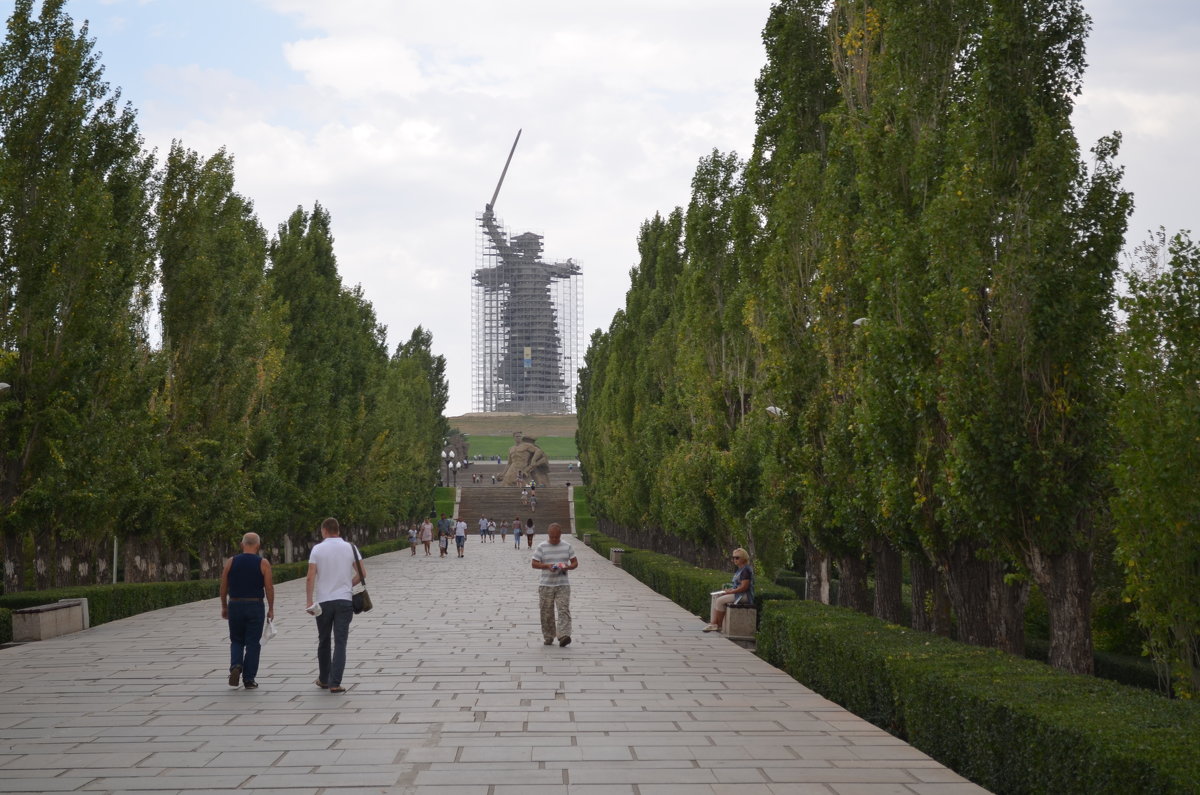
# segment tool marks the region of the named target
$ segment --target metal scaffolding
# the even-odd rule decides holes
[[[582,364],[583,295],[581,266],[573,260],[551,261],[543,260],[543,236],[530,232],[511,237],[489,207],[476,216],[479,229],[476,250],[476,266],[472,278],[472,403],[474,412],[574,413],[578,369]]]
[[[491,200],[476,218],[479,230],[476,242],[476,266],[472,278],[472,403],[474,412],[501,412],[565,414],[574,413],[578,371],[583,362],[583,299],[581,267],[572,259],[548,262],[543,259],[543,237],[530,231],[511,238],[493,210],[520,138],[519,130]]]

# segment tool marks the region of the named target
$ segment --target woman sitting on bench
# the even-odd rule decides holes
[[[702,631],[709,632],[720,630],[728,604],[753,604],[753,574],[750,566],[748,554],[745,549],[738,548],[732,551],[732,560],[738,569],[730,586],[712,594],[710,623]]]

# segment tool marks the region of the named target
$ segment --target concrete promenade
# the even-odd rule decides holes
[[[315,687],[315,627],[303,610],[303,580],[277,587],[277,636],[265,649],[256,692],[227,686],[228,638],[217,600],[160,610],[51,640],[0,650],[0,792],[93,792],[420,793],[424,795],[784,795],[964,795],[984,792],[916,750],[836,706],[717,634],[703,634],[701,621],[572,540],[581,561],[573,581],[574,642],[566,648],[543,646],[537,618],[536,579],[526,549],[469,539],[465,559],[395,553],[366,560],[375,610],[353,622],[343,696]]]

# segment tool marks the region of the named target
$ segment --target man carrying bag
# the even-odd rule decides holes
[[[322,541],[314,546],[310,554],[306,585],[306,611],[315,617],[318,634],[318,648],[317,653],[319,673],[316,685],[335,693],[345,693],[342,683],[350,623],[354,613],[353,591],[355,584],[365,579],[365,572],[356,548],[341,538],[339,522],[333,518],[328,518],[321,523]]]

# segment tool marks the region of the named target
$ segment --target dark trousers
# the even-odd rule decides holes
[[[318,651],[319,681],[332,687],[341,685],[346,659],[346,647],[350,625],[353,615],[353,605],[351,600],[333,600],[321,603],[321,614],[315,618],[318,631]]]
[[[231,668],[236,665],[242,665],[242,680],[247,683],[256,681],[261,649],[260,644],[266,613],[265,604],[261,601],[232,601],[228,602],[228,620],[231,648]]]

